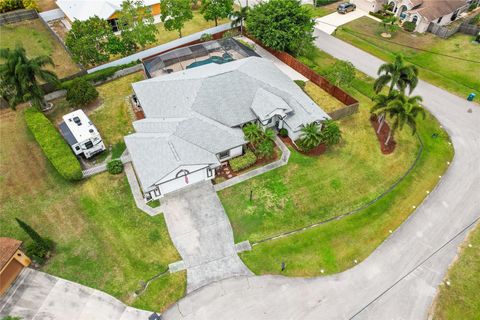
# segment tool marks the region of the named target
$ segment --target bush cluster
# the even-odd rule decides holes
[[[281,128],[278,133],[280,137],[286,138],[287,136],[288,138],[288,130],[284,128]]]
[[[306,83],[305,81],[301,80],[294,80],[295,83],[303,90],[305,89]]]
[[[245,154],[239,157],[234,158],[228,161],[233,171],[236,172],[242,170],[251,166],[255,163],[257,159],[255,155],[251,150],[247,150]]]
[[[20,9],[33,9],[38,10],[38,6],[35,0],[3,0],[1,1],[0,2],[0,13],[4,13]]]
[[[54,126],[41,112],[34,108],[28,108],[24,113],[27,126],[32,133],[35,139],[40,146],[45,155],[62,177],[68,180],[80,180],[83,176],[80,164],[68,145]]]
[[[212,40],[213,38],[212,34],[206,33],[205,33],[201,35],[200,40],[202,42],[204,42]]]
[[[114,159],[107,163],[107,171],[112,174],[120,174],[123,170],[123,165],[122,161],[118,159]]]
[[[404,22],[402,26],[403,26],[404,30],[408,32],[413,32],[415,29],[416,28],[416,24],[415,23],[410,21],[405,21],[407,22]]]
[[[94,85],[90,82],[84,78],[81,77],[73,79],[72,84],[68,87],[67,92],[66,99],[71,105],[76,106],[84,106],[97,98],[99,94]]]

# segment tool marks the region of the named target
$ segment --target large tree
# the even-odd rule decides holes
[[[202,0],[202,4],[200,10],[204,17],[206,21],[215,20],[215,26],[219,25],[218,24],[218,18],[226,18],[232,14],[233,10],[233,0]]]
[[[301,5],[300,1],[294,0],[273,0],[266,2],[262,2],[251,9],[246,21],[246,25],[250,34],[264,44],[272,49],[297,53],[303,48],[312,44],[314,38],[313,33],[315,23],[311,16],[311,12],[308,7]]]
[[[377,113],[385,113],[391,118],[392,122],[388,137],[385,142],[386,146],[394,136],[397,130],[403,130],[404,126],[406,125],[411,128],[412,134],[416,133],[417,124],[416,119],[420,115],[425,118],[426,114],[421,104],[422,100],[421,96],[408,96],[403,93],[399,93],[394,100],[389,101],[387,105],[376,110]]]
[[[71,30],[68,32],[65,43],[70,50],[75,60],[86,66],[99,64],[108,61],[110,56],[108,47],[109,43],[114,36],[111,26],[107,21],[96,16],[84,21],[76,20],[73,22]]]
[[[161,19],[164,24],[165,29],[170,31],[177,30],[181,38],[182,36],[181,30],[184,26],[185,22],[192,19],[193,15],[191,7],[191,0],[163,0],[160,2],[161,8]]]
[[[418,83],[418,68],[413,65],[407,65],[403,56],[400,53],[398,56],[397,54],[393,63],[386,63],[380,66],[378,72],[379,78],[375,81],[374,85],[374,89],[376,93],[381,92],[385,86],[389,85],[389,90],[390,94],[396,87],[399,91],[404,92],[408,86],[410,94],[414,90]]]
[[[7,48],[0,49],[0,59],[4,61],[0,66],[0,95],[6,99],[10,107],[14,109],[20,103],[30,101],[35,106],[41,108],[44,100],[44,93],[39,84],[40,81],[57,84],[58,79],[54,72],[43,68],[48,65],[54,66],[52,59],[47,56],[40,56],[30,59],[26,55],[26,50],[19,46],[12,50]]]
[[[128,54],[132,53],[131,47],[133,47],[133,53],[138,46],[143,48],[147,45],[156,42],[156,35],[158,31],[154,23],[154,18],[150,7],[145,7],[143,0],[127,0],[122,3],[121,9],[118,13],[118,19],[117,24],[121,34],[121,40],[126,44],[125,48],[127,49],[124,54]]]

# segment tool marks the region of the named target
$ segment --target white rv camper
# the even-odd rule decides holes
[[[99,133],[96,128],[87,116],[82,110],[77,110],[63,116],[63,121],[60,125],[60,131],[65,139],[71,147],[73,151],[77,156],[83,154],[87,159],[105,150],[105,146]]]

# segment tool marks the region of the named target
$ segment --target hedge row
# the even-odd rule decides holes
[[[252,151],[248,149],[244,155],[229,160],[229,163],[233,171],[236,172],[254,165],[257,159],[256,156]]]
[[[1,0],[0,3],[0,13],[4,13],[20,9],[31,9],[38,10],[38,6],[35,0]]]
[[[80,164],[68,145],[54,126],[42,113],[35,108],[31,107],[26,110],[24,114],[26,123],[38,143],[46,156],[61,176],[68,180],[80,180],[83,176]]]
[[[103,81],[114,75],[116,72],[136,65],[139,64],[139,60],[137,60],[130,63],[116,66],[114,66],[99,70],[95,72],[81,76],[81,78],[94,83],[99,81]],[[68,89],[72,84],[75,79],[64,81],[63,81],[61,85],[62,89]]]

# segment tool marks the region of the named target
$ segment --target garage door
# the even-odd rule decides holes
[[[13,259],[5,268],[1,274],[0,277],[0,295],[2,295],[9,288],[12,283],[16,278],[23,268],[23,265],[19,262],[17,260]]]
[[[350,2],[354,3],[357,7],[357,9],[359,9],[366,12],[373,11],[374,11],[375,7],[375,1],[363,0],[355,0]]]
[[[161,184],[159,187],[162,194],[164,195],[170,192],[178,190],[182,188],[207,179],[207,168],[205,168],[194,172],[188,173],[184,171],[179,173],[177,178]]]

